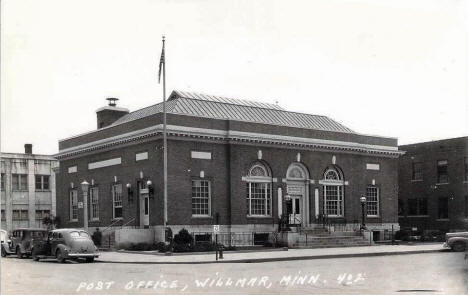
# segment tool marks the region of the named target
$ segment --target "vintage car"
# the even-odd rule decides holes
[[[446,236],[446,240],[444,244],[445,249],[446,248],[451,248],[453,251],[460,252],[467,250],[468,250],[468,232],[456,232],[452,233],[447,233]]]
[[[61,263],[68,259],[72,259],[75,260],[79,258],[84,258],[88,262],[93,262],[98,256],[97,248],[93,242],[90,236],[86,231],[78,229],[57,229],[49,232],[49,234],[44,238],[39,240],[35,240],[33,245],[32,256],[35,261],[39,261],[39,259],[56,258]]]
[[[4,257],[12,254],[16,254],[18,258],[22,258],[31,255],[31,248],[34,240],[41,239],[47,235],[47,230],[38,228],[18,228],[20,229],[13,230],[10,237],[8,238],[6,242],[1,243],[1,255]]]

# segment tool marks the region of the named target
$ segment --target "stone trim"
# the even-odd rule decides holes
[[[167,135],[172,136],[198,138],[227,141],[244,142],[249,142],[276,145],[284,145],[297,147],[314,148],[329,150],[339,150],[348,151],[354,153],[364,153],[374,155],[387,155],[397,157],[405,153],[398,150],[398,146],[384,146],[363,144],[352,142],[337,141],[307,138],[287,136],[254,133],[237,131],[230,131],[189,127],[172,125],[167,125]],[[161,135],[163,130],[163,124],[154,126],[99,140],[92,142],[64,149],[54,156],[58,159],[64,159],[79,154],[95,150],[102,149],[121,144],[132,142],[146,138]]]

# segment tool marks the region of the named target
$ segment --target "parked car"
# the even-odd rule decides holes
[[[444,244],[445,249],[446,248],[451,248],[453,251],[460,252],[467,250],[468,250],[468,232],[456,232],[452,233],[447,233],[446,236],[446,240]]]
[[[13,230],[11,234],[8,238],[6,242],[1,243],[1,253],[3,257],[8,256],[6,255],[16,254],[18,258],[22,258],[27,257],[31,255],[31,249],[34,239],[41,239],[47,235],[47,230],[38,228],[18,228],[20,229]]]
[[[5,243],[9,243],[12,241],[9,241],[8,236],[8,235],[7,231],[3,230],[0,230],[0,242],[1,244]],[[3,244],[1,247],[1,255],[2,257],[6,257],[7,254],[6,253],[4,249],[3,248]]]
[[[68,259],[73,259],[84,258],[88,262],[93,262],[98,256],[98,249],[93,242],[90,236],[86,231],[77,229],[57,229],[49,232],[48,236],[38,240],[34,240],[32,255],[33,259],[36,261],[47,258],[56,258],[61,263]]]

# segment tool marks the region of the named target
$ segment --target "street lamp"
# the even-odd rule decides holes
[[[89,183],[85,180],[81,183],[81,187],[83,194],[83,202],[84,220],[84,229],[87,233],[88,229],[88,207],[87,203]]]
[[[360,198],[362,213],[362,222],[361,229],[365,229],[365,212],[366,198],[365,196],[361,196]]]

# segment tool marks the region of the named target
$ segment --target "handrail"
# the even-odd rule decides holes
[[[110,228],[115,224],[121,221],[121,219],[117,219],[119,220],[116,220],[113,222],[103,230],[101,231],[104,232]]]
[[[137,218],[134,218],[132,219],[126,223],[122,225],[121,224],[121,228],[127,225],[135,220]]]

